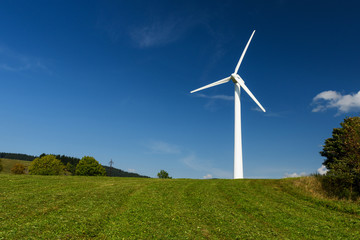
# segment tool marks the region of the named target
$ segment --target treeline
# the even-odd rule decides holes
[[[131,177],[146,178],[150,178],[147,176],[140,175],[136,173],[127,172],[120,169],[115,168],[103,165],[106,171],[106,175],[108,176],[115,177]]]
[[[149,178],[148,176],[140,175],[141,174],[127,172],[116,168],[107,166],[103,166],[106,171],[106,175],[108,176],[115,177],[132,177],[145,178]],[[17,160],[32,161],[36,158],[40,158],[49,155],[44,153],[39,156],[34,156],[25,154],[15,153],[10,153],[0,152],[0,158],[12,159]],[[72,157],[64,155],[60,155],[50,154],[56,157],[56,159],[60,160],[64,166],[68,166],[68,168],[70,168],[69,166],[75,167],[80,162],[80,158]],[[70,171],[75,169],[68,169]]]
[[[80,159],[81,158],[72,157],[63,155],[59,155],[51,154],[52,155],[56,157],[56,159],[60,160],[65,166],[69,163],[74,166],[75,166],[79,163]],[[46,154],[44,153],[39,156],[40,158],[47,155],[51,155],[49,154]]]
[[[37,157],[35,156],[25,154],[15,153],[10,153],[0,152],[0,158],[12,159],[19,160],[28,161],[32,161]]]

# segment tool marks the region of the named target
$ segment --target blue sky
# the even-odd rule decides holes
[[[112,158],[115,167],[154,177],[163,168],[176,178],[233,178],[233,125],[234,121],[233,84],[228,83],[194,94],[189,91],[231,75],[247,41],[255,28],[256,32],[239,71],[249,88],[266,109],[266,113],[259,112],[255,103],[243,91],[241,95],[244,166],[244,177],[249,178],[280,178],[290,175],[315,173],[323,161],[319,153],[325,140],[346,116],[359,116],[360,110],[360,16],[358,12],[360,5],[357,1],[277,1],[1,1],[0,14],[0,151],[33,154],[50,153],[81,157],[85,155],[94,156],[101,164],[107,164]]]

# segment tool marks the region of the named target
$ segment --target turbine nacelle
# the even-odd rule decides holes
[[[245,83],[243,79],[237,74],[233,73],[234,74],[231,74],[230,78],[233,82],[234,84],[239,83],[240,85],[244,85]]]

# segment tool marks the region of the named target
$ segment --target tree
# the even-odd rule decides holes
[[[349,158],[355,160],[354,164],[356,165],[356,159],[360,159],[360,117],[349,117],[344,119],[344,122],[340,123],[341,128],[333,128],[332,138],[328,138],[325,142],[324,149],[319,153],[326,158],[323,164],[329,169],[333,168],[333,164],[346,158]]]
[[[360,117],[348,117],[340,124],[342,128],[334,128],[332,134],[331,138],[326,139],[323,149],[320,153],[325,158],[323,165],[325,165],[329,170],[324,178],[324,183],[327,189],[335,195],[342,197],[353,198],[360,194]]]
[[[106,172],[104,168],[95,158],[88,156],[84,156],[79,162],[76,167],[76,172],[75,170],[76,175],[91,176],[105,176],[106,174]]]
[[[11,170],[12,173],[17,174],[24,174],[25,172],[25,167],[24,165],[20,163],[16,163]]]
[[[73,175],[75,175],[76,166],[72,165],[69,161],[66,165],[65,169]]]
[[[170,177],[168,173],[164,170],[162,170],[157,174],[158,178],[165,179],[170,179],[173,177]]]
[[[61,162],[61,161],[57,159],[54,155],[45,155],[41,157],[34,159],[31,163],[29,167],[29,174],[36,175],[59,175],[64,172],[63,171],[65,167]]]

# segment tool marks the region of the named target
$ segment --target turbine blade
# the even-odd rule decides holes
[[[260,108],[263,112],[267,112],[266,111],[264,108],[255,97],[247,87],[245,84],[243,79],[239,76],[241,80],[242,81],[238,81],[238,82],[240,85],[247,93],[255,102]]]
[[[239,60],[235,69],[234,74],[237,74],[238,71],[241,63],[243,59],[249,45],[255,32],[255,30],[254,30],[244,50],[243,51],[243,52]]]
[[[230,77],[229,77],[222,79],[218,81],[212,83],[202,87],[194,90],[189,93],[192,93],[208,88],[218,85],[229,82],[230,81]]]

